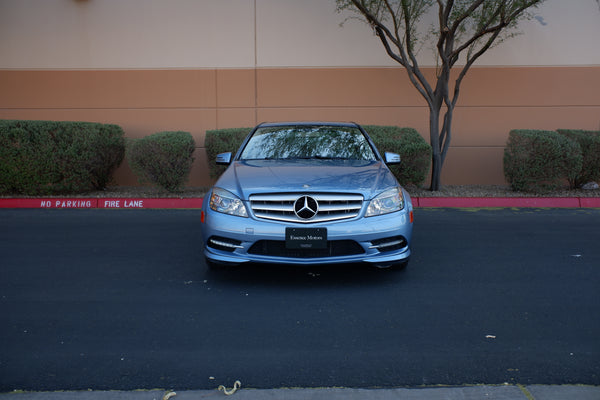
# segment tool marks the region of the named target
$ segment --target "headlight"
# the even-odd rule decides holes
[[[385,214],[395,212],[404,209],[404,201],[402,191],[397,187],[384,191],[373,199],[372,199],[367,209],[365,216],[367,217]]]
[[[217,188],[213,188],[211,196],[209,205],[212,210],[222,213],[243,217],[248,217],[247,211],[242,201],[238,197],[231,193],[223,189]]]

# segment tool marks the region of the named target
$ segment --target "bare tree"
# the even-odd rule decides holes
[[[532,10],[546,0],[336,0],[338,11],[352,10],[362,20],[371,26],[381,41],[388,55],[406,69],[409,79],[428,104],[430,115],[429,121],[430,141],[432,148],[432,171],[431,190],[435,191],[440,189],[442,168],[447,154],[452,136],[452,126],[453,114],[460,92],[461,83],[472,65],[491,47],[517,34],[516,28],[519,22],[533,17]],[[429,43],[435,49],[437,61],[435,81],[429,81],[423,72],[417,59],[418,50]],[[432,15],[434,12],[437,20],[428,32],[423,31],[424,17]],[[451,70],[456,66],[459,71],[456,80],[451,88]],[[441,118],[443,108],[445,112]]]

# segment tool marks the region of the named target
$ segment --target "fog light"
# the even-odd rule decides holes
[[[243,248],[240,241],[233,239],[226,238],[214,236],[208,239],[208,246],[215,249],[225,251],[232,252],[236,250],[234,249],[239,249]]]
[[[372,241],[370,248],[376,249],[382,252],[387,251],[392,251],[401,249],[407,246],[407,240],[402,236],[394,236],[396,237],[391,237]]]

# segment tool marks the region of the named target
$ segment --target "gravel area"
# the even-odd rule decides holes
[[[427,189],[408,186],[406,189],[412,197],[600,197],[600,189],[590,190],[570,190],[566,189],[541,194],[512,191],[509,186],[501,185],[447,185],[442,187],[440,191],[433,192]],[[203,197],[209,188],[203,187],[186,187],[183,191],[176,193],[170,193],[162,189],[154,187],[128,186],[114,186],[102,191],[96,191],[83,194],[73,195],[49,196],[14,196],[6,195],[0,196],[0,198],[12,198],[19,197],[24,198],[39,197],[50,198],[54,197],[87,198],[194,198]]]
[[[449,185],[442,186],[441,190],[433,192],[426,189],[411,187],[406,188],[410,195],[414,197],[600,197],[600,189],[592,190],[576,189],[578,190],[570,190],[567,188],[560,190],[544,193],[517,192],[512,190],[508,185]]]

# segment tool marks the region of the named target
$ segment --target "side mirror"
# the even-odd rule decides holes
[[[221,153],[216,156],[216,164],[219,165],[229,165],[231,162],[232,154],[231,152],[227,152],[225,153]]]
[[[401,161],[400,156],[399,154],[389,152],[385,152],[385,160],[386,164],[390,164],[391,165],[396,164],[400,164]]]

